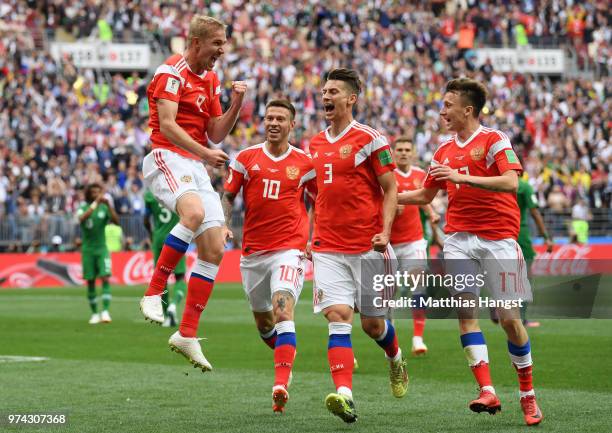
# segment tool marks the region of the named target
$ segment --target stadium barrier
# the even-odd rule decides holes
[[[75,286],[85,285],[81,272],[81,254],[76,252],[69,253],[25,254],[2,254],[0,265],[0,288],[33,288]],[[558,275],[559,269],[555,268],[555,263],[564,263],[591,260],[612,259],[612,242],[607,244],[585,245],[567,244],[555,248],[554,252],[549,254],[544,252],[545,246],[535,246],[538,253],[541,265],[534,264],[536,273],[542,275]],[[154,270],[151,251],[145,252],[118,252],[112,254],[112,272],[111,283],[115,285],[136,285],[148,283]],[[240,250],[230,250],[225,253],[216,281],[223,282],[241,283],[241,277],[239,268]],[[190,251],[187,255],[188,275],[196,260],[196,254]],[[312,264],[308,260],[305,275],[307,280],[312,280]],[[436,256],[437,250],[432,248],[432,257]]]

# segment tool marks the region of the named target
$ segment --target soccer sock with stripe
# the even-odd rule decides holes
[[[418,337],[422,338],[423,336],[426,319],[425,309],[420,307],[425,297],[422,295],[415,295],[411,298],[414,300],[414,304],[418,306],[412,309],[413,327],[413,337]]]
[[[97,307],[97,303],[95,287],[95,280],[88,280],[87,283],[87,296],[91,310],[93,314],[96,314],[98,310]]]
[[[330,322],[328,325],[329,330],[328,357],[332,378],[337,390],[337,392],[352,398],[352,381],[354,362],[354,355],[351,340],[351,335],[352,325],[348,323],[334,322]]]
[[[376,343],[385,351],[386,357],[390,360],[396,361],[401,359],[401,351],[400,351],[397,338],[393,324],[389,320],[385,320],[384,325],[385,323],[384,331],[379,337],[375,339]]]
[[[190,277],[188,284],[186,302],[181,323],[179,328],[180,334],[184,337],[196,337],[200,317],[202,312],[205,308],[213,289],[214,283],[219,267],[220,266],[198,259],[195,267]]]
[[[462,334],[461,337],[461,342],[467,359],[474,376],[479,384],[481,391],[488,391],[495,393],[490,374],[488,352],[485,340],[481,331]]]
[[[508,342],[508,349],[511,360],[516,370],[518,375],[520,395],[521,398],[531,395],[536,395],[533,389],[532,376],[532,362],[530,344],[529,339],[525,345],[518,346],[509,341]]]
[[[195,233],[183,225],[179,223],[171,230],[164,243],[148,288],[145,294],[147,296],[161,295],[166,288],[167,280],[179,261],[184,255],[188,248]]]
[[[274,350],[276,346],[277,336],[277,331],[276,326],[269,331],[264,333],[260,332],[260,336],[263,342],[269,347]]]
[[[276,330],[278,334],[274,351],[274,357],[275,377],[274,386],[279,386],[287,387],[289,378],[295,357],[296,351],[296,342],[295,325],[294,321],[285,321],[277,323]]]
[[[102,298],[103,310],[104,310],[108,311],[110,306],[111,300],[112,300],[111,289],[109,281],[107,281],[103,280],[102,285]]]

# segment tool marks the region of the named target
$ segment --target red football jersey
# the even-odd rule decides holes
[[[495,240],[518,237],[520,221],[520,214],[515,193],[489,191],[463,184],[459,185],[451,182],[437,181],[427,173],[424,183],[425,188],[446,188],[449,200],[445,233],[460,232],[468,232],[486,239]],[[522,167],[514,151],[508,138],[503,132],[481,126],[464,143],[460,142],[456,135],[439,146],[432,159],[431,166],[446,165],[465,174],[487,177],[498,176],[509,170],[522,171]]]
[[[177,54],[168,58],[165,63],[158,67],[147,90],[150,113],[149,127],[152,129],[151,138],[153,148],[159,148],[168,149],[186,157],[196,159],[194,155],[170,142],[159,130],[159,119],[157,109],[157,99],[166,99],[179,103],[176,119],[176,123],[181,127],[196,141],[207,147],[207,126],[210,118],[222,115],[222,110],[219,97],[221,90],[220,82],[214,71],[205,71],[202,75],[198,75],[191,71],[183,56]]]
[[[242,254],[247,255],[257,252],[287,249],[305,249],[308,240],[309,226],[304,200],[304,176],[312,169],[310,157],[301,150],[292,146],[283,155],[276,157],[269,153],[265,142],[242,150],[230,164],[228,177],[224,186],[227,192],[237,194],[242,186],[246,211],[243,232],[243,241]]]
[[[405,243],[417,241],[423,239],[423,232],[418,205],[406,205],[401,212],[397,213],[393,224],[390,242],[395,245]],[[420,168],[412,165],[407,173],[403,172],[398,169],[395,170],[395,175],[398,187],[398,193],[414,190],[421,188],[425,177],[425,171]]]
[[[321,132],[311,139],[310,148],[316,181],[315,222],[312,250],[322,252],[359,253],[371,250],[371,238],[383,230],[382,209],[384,194],[376,176],[393,171],[395,167],[386,138],[373,128],[353,121],[336,137],[332,138],[329,134],[329,128]]]

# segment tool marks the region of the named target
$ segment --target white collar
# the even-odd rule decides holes
[[[355,120],[352,120],[343,131],[338,134],[337,136],[332,138],[329,133],[331,126],[325,129],[325,134],[326,138],[330,143],[334,143],[341,139],[343,136],[347,134],[349,130],[353,127],[356,122]]]
[[[463,148],[467,146],[482,130],[482,125],[479,125],[479,126],[474,132],[465,142],[461,142],[459,139],[458,135],[456,133],[454,138],[456,143],[458,147]]]
[[[293,147],[290,143],[287,150],[282,154],[278,156],[275,156],[270,153],[267,148],[267,141],[265,141],[262,145],[262,149],[265,155],[273,161],[278,162],[286,158],[292,151],[292,147]]]

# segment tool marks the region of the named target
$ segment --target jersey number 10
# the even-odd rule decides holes
[[[280,180],[275,180],[263,179],[264,187],[263,194],[263,198],[266,198],[278,200],[279,196],[280,188]]]

